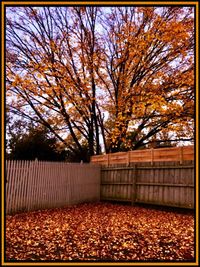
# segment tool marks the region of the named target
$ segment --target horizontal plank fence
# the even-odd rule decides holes
[[[12,161],[8,160],[6,163],[6,213],[9,214],[21,211],[28,211],[46,208],[50,208],[59,207],[67,205],[77,204],[82,202],[99,201],[100,197],[100,167],[89,164],[85,164],[57,162],[27,161]]]
[[[178,161],[181,163],[184,161],[190,160],[194,160],[194,146],[190,145],[192,146],[174,147],[167,148],[147,149],[137,150],[125,152],[120,152],[108,154],[100,155],[96,155],[91,157],[91,163],[95,163],[97,164],[109,166],[115,164],[127,164],[127,167],[130,163],[137,162],[151,162],[152,165],[155,162],[159,162],[164,161],[162,162],[171,161]]]
[[[101,191],[100,196],[101,200],[124,201],[132,203],[142,203],[188,208],[194,208],[194,161],[183,161],[180,165],[180,162],[175,161],[173,162],[154,162],[153,167],[152,164],[147,162],[137,163],[133,163],[128,166],[125,164],[118,164],[107,167],[102,165],[101,172]]]

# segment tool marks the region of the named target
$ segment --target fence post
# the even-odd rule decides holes
[[[132,179],[132,183],[131,187],[132,185],[131,192],[131,204],[132,206],[135,202],[137,198],[136,182],[137,178],[137,166],[138,165],[134,164],[133,173]]]

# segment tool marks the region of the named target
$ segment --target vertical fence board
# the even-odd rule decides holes
[[[128,190],[127,199],[131,199],[132,198],[131,194],[132,186],[129,184],[128,184],[127,188],[128,186]],[[132,173],[130,169],[129,171],[129,175],[128,176],[127,183],[130,183],[132,182]],[[133,197],[135,201],[136,197],[136,181],[134,187],[135,185],[135,188],[134,197]]]
[[[48,180],[46,180],[46,176],[49,175],[50,170],[49,169],[47,165],[47,162],[39,162],[38,165],[40,176],[40,191],[39,198],[40,208],[44,208],[46,201],[46,196],[48,191],[50,194],[49,187],[49,181],[47,181],[51,179],[51,177],[50,175]]]
[[[20,190],[19,197],[19,206],[23,211],[25,203],[26,199],[25,200],[26,196],[26,191],[27,183],[26,174],[28,169],[27,167],[27,163],[28,162],[24,161],[22,166],[20,178],[21,181],[20,186],[21,192]]]
[[[71,198],[70,193],[70,188],[69,173],[69,168],[65,168],[67,169],[65,171],[64,167],[63,165],[63,173],[64,171],[66,175],[65,180],[66,187],[67,199],[67,204],[70,205],[70,196]]]
[[[14,211],[13,208],[13,201],[15,198],[15,191],[16,185],[18,181],[17,180],[16,174],[17,170],[16,169],[16,165],[14,161],[13,164],[12,168],[13,168],[12,178],[10,179],[11,183],[12,198],[10,198],[10,210],[13,211]],[[15,184],[14,182],[15,179]],[[19,163],[18,164],[19,166]]]
[[[10,209],[10,205],[11,193],[12,192],[11,189],[11,184],[12,186],[11,179],[12,175],[11,174],[12,170],[11,165],[12,167],[12,162],[10,161],[6,161],[6,197],[7,195],[6,202],[6,212]]]
[[[35,175],[33,164],[33,161],[30,161],[29,170],[29,177],[30,181],[29,185],[30,193],[30,210],[34,210],[32,209],[37,208],[35,204],[35,200],[36,198],[35,193],[35,189],[37,182]]]
[[[170,187],[169,186],[165,186],[164,189],[164,198],[163,202],[164,204],[168,204],[169,202]],[[164,173],[164,177],[163,181],[165,185],[166,184],[170,183],[169,174],[170,176],[170,169],[166,169]]]
[[[14,171],[15,169],[13,180],[13,195],[11,207],[11,209],[14,213],[16,211],[18,207],[17,202],[17,195],[19,180],[19,175],[20,171],[21,161],[17,162],[19,163],[16,162],[15,166],[14,164]]]
[[[13,166],[14,162],[12,161],[7,161],[6,164],[6,179],[7,183],[6,185],[7,189],[6,192],[6,196],[9,196],[6,199],[6,211],[10,210],[11,208],[11,195],[13,182],[12,181],[14,176],[13,173]]]

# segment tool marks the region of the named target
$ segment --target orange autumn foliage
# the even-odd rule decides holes
[[[117,151],[131,149],[136,149],[152,141],[155,137],[159,140],[193,140],[194,113],[194,11],[192,7],[177,7],[173,6],[159,7],[94,7],[8,7],[6,30],[6,67],[7,105],[10,111],[41,123],[50,129],[61,142],[67,147],[71,147],[69,140],[73,139],[73,144],[81,151],[83,143],[87,142],[90,155],[101,153],[101,146],[107,151]]]

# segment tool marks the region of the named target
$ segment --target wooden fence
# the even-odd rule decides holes
[[[146,162],[124,164],[118,164],[110,166],[99,166],[92,164],[81,164],[54,162],[26,161],[6,161],[6,213],[9,214],[21,211],[27,211],[48,208],[59,207],[76,204],[83,202],[104,200],[123,201],[127,201],[133,204],[138,203],[158,204],[168,206],[173,206],[190,208],[194,208],[194,199],[195,195],[194,191],[194,161],[154,162]]]
[[[157,162],[153,164],[146,162],[136,164],[132,164],[129,166],[116,164],[118,165],[107,167],[102,166],[101,173],[101,200],[126,201],[133,203],[143,203],[179,207],[194,208],[194,161],[185,161],[181,164],[176,161],[174,162]]]
[[[176,147],[166,148],[150,149],[138,150],[126,152],[120,152],[109,154],[93,156],[91,158],[91,163],[94,163],[107,166],[115,164],[125,164],[129,165],[130,163],[137,162],[151,162],[153,165],[153,162],[170,161],[178,161],[181,163],[184,161],[190,160],[194,160],[194,146],[186,146],[182,147]]]
[[[100,195],[100,167],[89,164],[81,164],[58,162],[23,161],[6,161],[6,213],[8,214],[21,211],[27,211],[46,208],[58,207],[90,201],[99,201]]]

